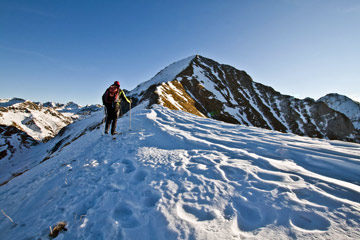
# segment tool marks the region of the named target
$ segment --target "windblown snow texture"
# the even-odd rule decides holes
[[[117,132],[124,132],[114,140],[111,136],[103,135],[103,127],[98,125],[103,117],[102,112],[96,112],[88,118],[69,125],[63,133],[45,144],[34,146],[31,158],[23,160],[47,159],[0,187],[0,207],[4,214],[0,215],[0,239],[48,239],[49,227],[61,221],[67,221],[68,231],[60,233],[57,239],[295,239],[360,239],[360,144],[316,139],[251,127],[230,124],[158,106],[148,109],[144,108],[145,103],[132,110],[133,128],[129,131],[129,115],[119,119]],[[12,221],[4,215],[11,217]]]

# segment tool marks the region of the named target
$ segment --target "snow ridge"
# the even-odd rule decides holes
[[[133,110],[132,119],[134,128],[129,132],[129,115],[119,119],[118,128],[123,134],[116,137],[103,136],[103,127],[88,127],[89,131],[79,134],[85,126],[96,126],[101,120],[101,113],[95,113],[88,118],[69,125],[71,131],[43,145],[34,147],[33,157],[43,158],[59,139],[78,137],[68,145],[64,143],[45,161],[0,187],[0,204],[3,211],[14,220],[14,224],[5,217],[0,218],[0,239],[48,239],[49,227],[59,221],[66,221],[68,230],[59,235],[60,239],[252,239],[331,239],[360,239],[360,144],[314,139],[257,128],[224,123],[156,105],[151,109],[146,109],[144,103]]]
[[[150,86],[154,85],[158,85],[161,83],[171,81],[175,79],[176,75],[180,73],[182,71],[187,67],[188,67],[190,63],[195,57],[196,56],[190,56],[190,57],[183,59],[179,61],[175,62],[159,72],[156,76],[145,82],[138,85],[135,89],[130,92],[130,95],[139,95],[143,92],[147,90]]]

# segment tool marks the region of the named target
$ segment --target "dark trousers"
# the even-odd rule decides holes
[[[119,113],[119,107],[118,107],[114,104],[105,104],[106,110],[106,118],[105,129],[105,133],[109,133],[108,132],[111,124],[111,134],[113,134],[116,132],[116,128],[117,120]]]

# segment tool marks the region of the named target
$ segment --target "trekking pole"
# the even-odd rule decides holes
[[[130,105],[129,116],[129,127],[130,125],[129,130],[131,130],[131,102],[133,101],[130,101]]]
[[[103,126],[102,132],[104,132],[106,123],[107,111],[106,107],[104,105],[104,116],[102,122],[102,128]]]

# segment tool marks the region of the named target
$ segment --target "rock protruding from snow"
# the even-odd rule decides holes
[[[238,70],[231,66],[220,64],[212,60],[197,55],[174,63],[162,71],[151,80],[138,86],[135,90],[130,92],[133,98],[137,98],[139,102],[148,101],[149,105],[160,104],[174,110],[179,110],[231,123],[253,126],[284,132],[293,133],[304,136],[360,142],[360,132],[356,130],[348,117],[330,108],[325,104],[309,98],[302,100],[279,93],[272,88],[256,82],[244,71]]]
[[[331,108],[346,115],[352,122],[355,128],[360,130],[360,103],[355,101],[350,98],[346,96],[334,93],[330,93],[332,94],[327,94],[326,96],[322,97],[318,100],[324,102]]]

